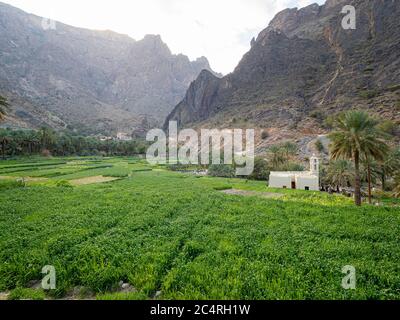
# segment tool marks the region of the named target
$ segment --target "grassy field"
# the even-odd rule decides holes
[[[151,167],[141,160],[124,158],[103,159],[89,158],[64,158],[47,160],[40,159],[0,162],[0,292],[6,292],[9,299],[31,299],[62,298],[78,287],[83,298],[90,291],[99,299],[154,299],[157,293],[157,299],[400,299],[400,211],[398,206],[389,203],[379,207],[370,206],[354,207],[351,199],[314,192],[268,189],[265,183],[233,179],[199,177],[167,171],[161,167]],[[57,273],[57,290],[48,292],[31,288],[31,282],[42,279],[41,270],[44,265],[54,265]],[[341,285],[344,275],[340,272],[345,265],[355,266],[357,273],[357,286],[355,290],[344,290]],[[282,197],[269,199],[257,196],[226,195],[220,191],[228,189],[281,193]],[[120,281],[130,284],[133,289],[123,293],[119,287]],[[113,181],[98,183],[92,177],[113,177]],[[85,178],[94,183],[82,185],[73,183]]]

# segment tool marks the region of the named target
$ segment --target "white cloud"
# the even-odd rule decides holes
[[[2,0],[8,3],[34,14],[51,18],[75,26],[94,29],[107,29],[126,34],[138,40],[146,34],[160,34],[174,53],[183,53],[194,59],[200,56],[206,56],[209,60],[213,69],[223,73],[231,72],[235,67],[241,58],[250,48],[250,40],[266,27],[275,14],[286,7],[302,7],[314,2],[323,3],[325,0],[128,0]]]

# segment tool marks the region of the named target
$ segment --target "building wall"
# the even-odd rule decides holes
[[[276,176],[272,174],[270,176],[269,186],[272,188],[282,188],[286,187],[287,189],[291,189],[292,181],[292,177],[288,176],[287,177],[283,176]]]
[[[308,177],[304,176],[300,176],[296,178],[296,188],[299,190],[306,190],[306,186],[307,187],[312,191],[319,191],[319,178],[316,176],[310,176]]]

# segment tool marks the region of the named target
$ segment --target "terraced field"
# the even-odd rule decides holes
[[[344,197],[312,192],[268,189],[265,183],[234,179],[203,177],[171,172],[162,167],[151,167],[142,160],[125,158],[83,158],[39,159],[0,162],[0,297],[11,299],[95,298],[100,299],[400,299],[400,209],[392,205],[354,207],[351,200]],[[38,284],[42,277],[41,270],[44,265],[54,265],[57,275],[57,290],[43,291]],[[355,291],[342,289],[342,268],[347,265],[355,266],[357,274],[357,285]]]

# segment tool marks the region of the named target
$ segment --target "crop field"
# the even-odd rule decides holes
[[[60,299],[68,297],[106,299],[400,299],[400,210],[396,203],[387,203],[378,207],[365,205],[360,208],[355,207],[351,199],[340,196],[314,192],[268,189],[265,182],[195,176],[188,173],[171,172],[161,166],[152,167],[142,160],[130,158],[77,158],[37,159],[0,162],[0,295],[10,299]],[[41,269],[47,265],[54,266],[56,271],[56,290],[44,291],[33,285],[42,279]],[[353,291],[342,288],[342,268],[347,265],[354,266],[357,278],[356,287]],[[230,195],[226,190],[250,191]],[[257,195],[271,193],[271,198]],[[123,291],[121,283],[128,284]]]

